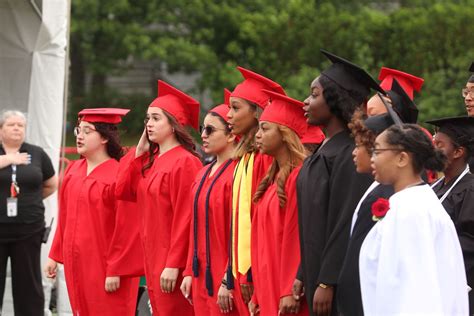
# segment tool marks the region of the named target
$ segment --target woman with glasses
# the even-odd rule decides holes
[[[120,143],[117,125],[129,110],[109,108],[111,109],[85,109],[79,113],[79,123],[75,130],[77,151],[83,158],[70,164],[65,173],[60,190],[59,207],[59,221],[45,270],[47,277],[55,278],[58,263],[64,264],[65,276],[73,315],[134,315],[135,310],[139,279],[120,276],[124,264],[115,262],[114,248],[122,246],[113,239],[117,231],[122,229],[117,220],[120,215],[118,211],[119,204],[115,198],[115,176],[119,169],[119,161],[123,154]],[[129,235],[130,240],[135,236]]]
[[[337,288],[337,307],[341,315],[364,315],[363,311],[361,294],[360,289],[359,266],[359,258],[360,248],[367,234],[376,222],[373,218],[372,209],[372,205],[377,202],[380,198],[387,199],[393,194],[393,189],[391,185],[384,185],[374,181],[364,194],[358,204],[354,212],[351,223],[350,237],[344,261],[338,281]],[[373,116],[367,118],[362,110],[356,111],[349,125],[351,133],[355,140],[355,147],[352,153],[353,159],[357,172],[372,175],[371,156],[376,136],[395,123],[392,117],[397,115],[389,107],[389,113],[386,113]]]
[[[28,315],[35,316],[44,315],[44,296],[42,284],[40,259],[41,251],[41,242],[45,228],[44,207],[43,200],[55,192],[57,187],[57,179],[51,160],[42,148],[25,142],[26,118],[22,112],[12,110],[1,113],[0,118],[0,188],[0,315],[4,292],[8,259],[10,258],[13,301],[15,315]]]
[[[144,260],[147,288],[154,315],[193,315],[193,308],[180,292],[179,287],[182,281],[182,273],[186,265],[189,243],[189,226],[192,214],[191,187],[197,173],[202,167],[192,138],[185,126],[197,129],[199,118],[199,103],[183,92],[160,80],[158,84],[158,97],[148,106],[145,122],[145,128],[136,148],[135,159],[119,174],[116,194],[121,199],[137,201],[142,219],[140,230],[144,252]]]
[[[305,149],[300,139],[307,132],[307,125],[303,109],[304,103],[284,95],[264,90],[271,100],[260,117],[259,129],[256,135],[256,143],[261,153],[266,154],[274,158],[273,163],[258,186],[253,199],[256,204],[255,214],[252,225],[252,266],[255,288],[254,294],[250,306],[251,315],[256,315],[258,310],[261,315],[286,315],[290,314],[309,315],[306,302],[296,301],[292,294],[292,287],[300,260],[299,248],[298,216],[296,196],[296,179],[302,163],[305,157]]]
[[[215,157],[214,161],[199,172],[192,187],[193,215],[191,222],[191,235],[186,271],[182,274],[185,276],[181,285],[181,290],[184,296],[192,301],[196,315],[222,315],[222,313],[237,315],[237,310],[230,304],[230,311],[221,310],[217,302],[217,294],[220,287],[225,286],[221,283],[226,267],[228,259],[228,245],[231,210],[232,182],[235,163],[232,159],[232,155],[235,145],[235,135],[232,134],[227,121],[226,115],[229,109],[228,104],[222,104],[209,111],[204,120],[204,125],[201,135],[203,142],[203,150],[207,154]],[[228,103],[229,94],[226,90],[226,103]]]
[[[372,159],[375,181],[385,185],[392,185],[395,192],[385,204],[378,208],[374,218],[378,221],[365,238],[360,251],[359,268],[364,315],[468,315],[467,283],[460,244],[453,223],[430,186],[424,183],[421,176],[423,169],[441,171],[444,167],[446,158],[441,151],[436,150],[427,135],[417,125],[405,124],[390,127],[376,138]]]

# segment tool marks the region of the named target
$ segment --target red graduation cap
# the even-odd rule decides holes
[[[197,130],[199,126],[199,116],[200,106],[199,102],[188,95],[167,83],[161,80],[158,80],[158,96],[148,107],[158,107],[170,114],[183,126],[190,126]]]
[[[130,111],[129,109],[115,108],[91,108],[87,109],[83,109],[77,114],[81,121],[86,121],[92,123],[102,123],[117,124],[122,121],[122,116],[124,116]]]
[[[302,144],[319,144],[323,142],[325,138],[325,135],[320,127],[315,125],[308,125],[306,133],[305,133],[301,139]]]
[[[211,109],[209,112],[211,112],[215,113],[221,117],[224,121],[228,122],[228,119],[227,114],[229,111],[229,100],[231,93],[231,91],[227,89],[224,89],[224,103],[217,106]]]
[[[424,79],[398,70],[385,67],[382,67],[378,79],[381,80],[380,86],[387,91],[391,90],[393,79],[396,79],[401,86],[410,98],[413,100],[414,96],[413,90],[419,92],[424,82]]]
[[[267,105],[268,101],[268,96],[262,91],[263,89],[272,91],[280,94],[287,95],[281,85],[259,74],[239,66],[238,69],[241,73],[244,78],[244,81],[237,85],[231,95],[231,97],[238,97],[247,100],[256,104],[263,109]]]
[[[285,95],[266,90],[262,90],[271,100],[265,108],[260,118],[260,121],[265,121],[283,125],[291,129],[301,138],[306,132],[308,125],[305,118],[303,109],[304,103],[298,100],[289,97]]]

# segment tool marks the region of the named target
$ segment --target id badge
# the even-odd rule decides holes
[[[7,199],[7,216],[10,217],[15,217],[17,216],[18,208],[18,199],[15,197],[10,197],[8,198]]]

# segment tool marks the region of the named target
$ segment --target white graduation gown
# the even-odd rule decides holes
[[[395,194],[389,199],[390,209],[384,218],[375,225],[365,239],[360,252],[359,263],[362,298],[365,315],[468,315],[468,298],[467,285],[462,253],[454,225],[435,194],[428,185],[420,185],[405,189]]]

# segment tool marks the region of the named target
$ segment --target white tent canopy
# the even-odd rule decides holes
[[[57,171],[58,170],[63,129],[63,119],[65,110],[65,90],[67,74],[66,62],[67,58],[66,50],[68,39],[68,23],[70,8],[70,0],[0,0],[0,110],[16,109],[26,113],[28,118],[27,135],[27,142],[41,146],[50,156]],[[45,201],[47,223],[57,212],[57,196],[55,194]],[[43,249],[43,259],[45,259],[49,249],[49,245]]]

